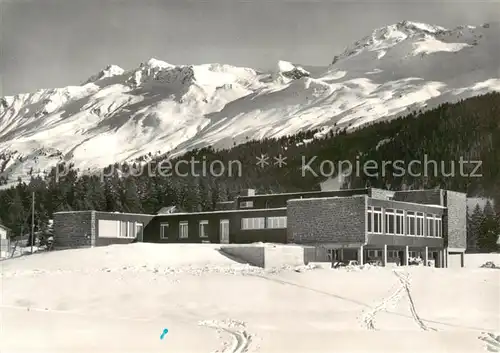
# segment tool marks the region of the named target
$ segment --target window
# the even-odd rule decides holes
[[[202,238],[208,238],[208,224],[209,224],[208,220],[203,220],[199,222],[199,237]]]
[[[427,215],[427,228],[428,232],[427,235],[431,237],[442,237],[442,219],[440,216],[434,215]]]
[[[367,220],[368,218],[367,228],[369,233],[382,234],[382,209],[379,207],[368,207],[367,212]]]
[[[128,222],[127,237],[128,238],[135,238],[136,235],[135,230],[135,226],[134,222]]]
[[[396,250],[389,250],[388,253],[388,258],[398,258],[399,256],[398,251]]]
[[[378,234],[382,234],[382,209],[380,208],[373,208],[373,233]]]
[[[394,234],[395,232],[395,217],[394,210],[392,209],[387,209],[385,212],[385,233],[388,234]]]
[[[167,223],[161,223],[160,226],[160,231],[161,239],[168,239],[168,232],[169,224]]]
[[[265,227],[265,219],[264,217],[261,217],[257,218],[242,218],[241,222],[241,229],[245,230],[258,229],[264,229]]]
[[[411,236],[415,236],[416,235],[415,222],[415,216],[414,212],[407,212],[407,223],[406,221],[407,227],[406,234]]]
[[[135,228],[134,222],[120,221],[119,220],[120,228],[118,236],[118,237],[123,238],[134,238],[136,237]]]
[[[143,235],[143,227],[144,227],[142,223],[136,223],[135,226],[135,236],[140,240],[142,239]]]
[[[442,218],[437,216],[436,215],[435,221],[436,235],[437,237],[441,237],[443,236],[442,231]]]
[[[127,222],[125,221],[121,221],[120,224],[120,230],[119,237],[127,238]]]
[[[379,254],[378,250],[368,250],[368,257],[371,258],[377,258],[378,256],[378,252]]]
[[[427,229],[427,236],[432,237],[436,236],[435,235],[435,224],[434,215],[428,215],[430,214],[426,215]]]
[[[368,229],[368,233],[372,233],[373,231],[373,225],[372,227],[373,221],[373,214],[372,209],[370,206],[367,211]]]
[[[271,228],[274,229],[278,228],[282,229],[283,228],[287,228],[287,217],[285,216],[282,216],[278,217],[268,217],[267,220],[267,228]]]
[[[107,220],[99,219],[98,224],[98,237],[101,238],[115,238],[120,237],[120,229],[121,223],[120,221],[112,220]]]
[[[423,236],[424,234],[424,214],[422,213],[417,213],[416,216],[416,235],[419,236]]]
[[[179,239],[184,239],[188,238],[188,223],[187,221],[183,221],[179,223]]]
[[[396,213],[395,217],[396,219],[396,235],[404,235],[404,211],[400,210],[397,210]]]
[[[252,208],[253,206],[253,201],[242,201],[240,204],[240,208]]]

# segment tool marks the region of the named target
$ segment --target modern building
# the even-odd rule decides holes
[[[173,208],[156,215],[113,213],[91,211],[55,213],[54,218],[55,245],[60,247],[95,246],[136,241],[159,243],[246,243],[263,242],[300,244],[307,248],[327,250],[335,260],[358,260],[361,264],[375,259],[385,264],[392,262],[407,264],[411,257],[421,257],[427,265],[431,259],[439,267],[463,267],[466,247],[466,194],[440,189],[390,192],[386,190],[368,188],[361,189],[257,195],[253,190],[246,190],[233,201],[218,203],[216,211],[195,213],[177,212]],[[314,255],[310,255],[309,260],[314,261]]]
[[[5,226],[1,224],[0,225],[0,259],[7,258],[9,254],[10,246],[10,233],[11,233],[10,229]]]

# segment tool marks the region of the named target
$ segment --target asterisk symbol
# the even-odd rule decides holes
[[[263,168],[269,164],[268,160],[269,158],[268,156],[264,154],[259,157],[256,157],[257,161],[257,166],[261,166],[259,167]]]
[[[275,161],[275,163],[274,164],[281,168],[282,167],[287,165],[286,161],[287,157],[285,157],[280,154],[279,155],[278,157],[274,157]]]

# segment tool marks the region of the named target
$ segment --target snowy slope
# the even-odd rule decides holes
[[[301,67],[281,60],[273,72],[262,73],[252,69],[219,64],[175,66],[154,58],[129,71],[112,64],[77,86],[45,90],[1,98],[0,103],[0,170],[12,181],[29,173],[43,171],[61,161],[74,162],[82,171],[103,167],[116,162],[133,161],[146,156],[169,152],[177,155],[191,148],[204,146],[227,147],[255,138],[278,137],[306,129],[337,126],[355,128],[378,119],[406,113],[411,109],[427,107],[500,89],[500,23],[477,26],[464,26],[449,30],[441,27],[405,21],[375,30],[335,57],[331,65],[323,68]]]
[[[0,349],[1,353],[110,352],[142,353],[147,352],[205,353],[209,352],[240,353],[274,353],[379,352],[387,353],[442,352],[487,352],[488,344],[479,339],[483,332],[498,334],[499,326],[498,308],[499,270],[478,268],[444,269],[425,267],[399,267],[397,273],[407,273],[410,279],[409,296],[399,290],[403,287],[391,268],[339,269],[314,269],[298,272],[289,269],[269,271],[235,262],[218,253],[216,244],[153,244],[140,243],[95,248],[57,251],[2,261],[0,275]],[[161,340],[160,335],[166,327],[169,333]],[[398,290],[401,295],[389,300]],[[410,298],[415,306],[412,312]]]

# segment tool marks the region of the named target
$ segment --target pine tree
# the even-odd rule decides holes
[[[478,246],[481,251],[486,252],[492,252],[498,250],[498,245],[497,243],[500,232],[500,227],[497,221],[496,217],[485,217],[482,222],[480,228],[480,232],[478,242]]]
[[[490,200],[487,200],[487,201],[484,207],[484,213],[485,217],[495,217],[495,212]]]
[[[347,160],[356,166],[356,157],[360,156],[360,162],[373,159],[382,167],[382,161],[403,161],[406,167],[411,160],[423,160],[424,155],[433,160],[446,162],[446,172],[450,170],[449,162],[458,160],[462,156],[467,160],[483,160],[480,177],[456,176],[444,177],[439,169],[437,176],[433,173],[426,178],[408,175],[396,176],[394,168],[387,167],[388,176],[372,178],[362,172],[359,176],[354,173],[345,179],[345,185],[353,188],[368,185],[383,187],[389,183],[391,190],[412,189],[422,185],[428,188],[445,188],[466,193],[470,196],[479,195],[492,199],[490,204],[500,210],[500,125],[497,120],[500,113],[500,93],[471,98],[454,104],[445,104],[429,111],[411,114],[406,117],[378,123],[347,133],[344,127],[337,126],[337,133],[321,139],[311,139],[317,130],[300,132],[295,135],[275,139],[253,140],[226,150],[202,148],[171,160],[174,164],[178,159],[189,160],[192,155],[196,160],[221,161],[228,167],[230,161],[241,161],[244,174],[238,177],[225,175],[212,180],[203,178],[200,184],[193,175],[187,177],[142,175],[136,178],[136,193],[127,191],[126,181],[115,175],[103,179],[78,176],[76,171],[70,166],[58,165],[59,173],[53,169],[45,179],[33,178],[28,185],[21,183],[14,187],[0,191],[0,215],[5,225],[19,232],[19,222],[10,210],[13,197],[16,192],[21,201],[18,205],[27,212],[31,206],[31,192],[35,191],[37,195],[35,207],[38,215],[42,211],[48,218],[58,211],[90,209],[109,211],[123,211],[139,199],[140,209],[152,213],[164,206],[190,204],[193,210],[213,209],[216,202],[233,199],[239,189],[253,186],[261,192],[300,191],[315,191],[324,178],[307,173],[305,177],[301,175],[302,156],[319,156],[312,166],[317,172],[322,160],[338,161]],[[255,165],[255,157],[264,154],[275,156],[280,153],[287,157],[287,166],[283,168],[271,167],[263,169]],[[468,228],[468,244],[476,249],[479,235],[479,214],[491,214],[490,206],[486,204],[484,212],[472,212]],[[112,167],[115,171],[121,167],[117,164],[107,168],[103,174],[109,175]],[[160,156],[151,155],[153,164],[161,160]],[[305,139],[310,139],[311,143],[303,144]],[[492,237],[486,231],[484,238]],[[381,140],[389,141],[379,146]],[[465,172],[471,172],[472,165]],[[40,223],[45,217],[40,215]]]
[[[9,226],[13,231],[17,235],[22,235],[26,229],[26,222],[28,214],[24,207],[22,198],[17,188],[14,190],[10,204],[8,208],[8,222]]]
[[[142,213],[142,205],[139,198],[138,191],[135,179],[135,177],[130,176],[125,178],[123,182],[122,199],[123,211],[131,213]]]
[[[104,195],[106,206],[106,211],[111,212],[122,211],[123,209],[122,201],[120,195],[121,190],[120,181],[116,174],[110,177],[104,178]]]
[[[143,184],[142,206],[144,210],[144,212],[149,214],[153,214],[157,212],[161,209],[162,205],[160,203],[158,199],[158,195],[162,193],[158,191],[159,187],[157,177],[150,177],[152,178],[147,178]]]
[[[478,245],[477,243],[479,238],[481,225],[485,217],[483,211],[479,205],[480,204],[476,204],[475,208],[474,208],[467,225],[467,248],[472,251],[478,250]]]

